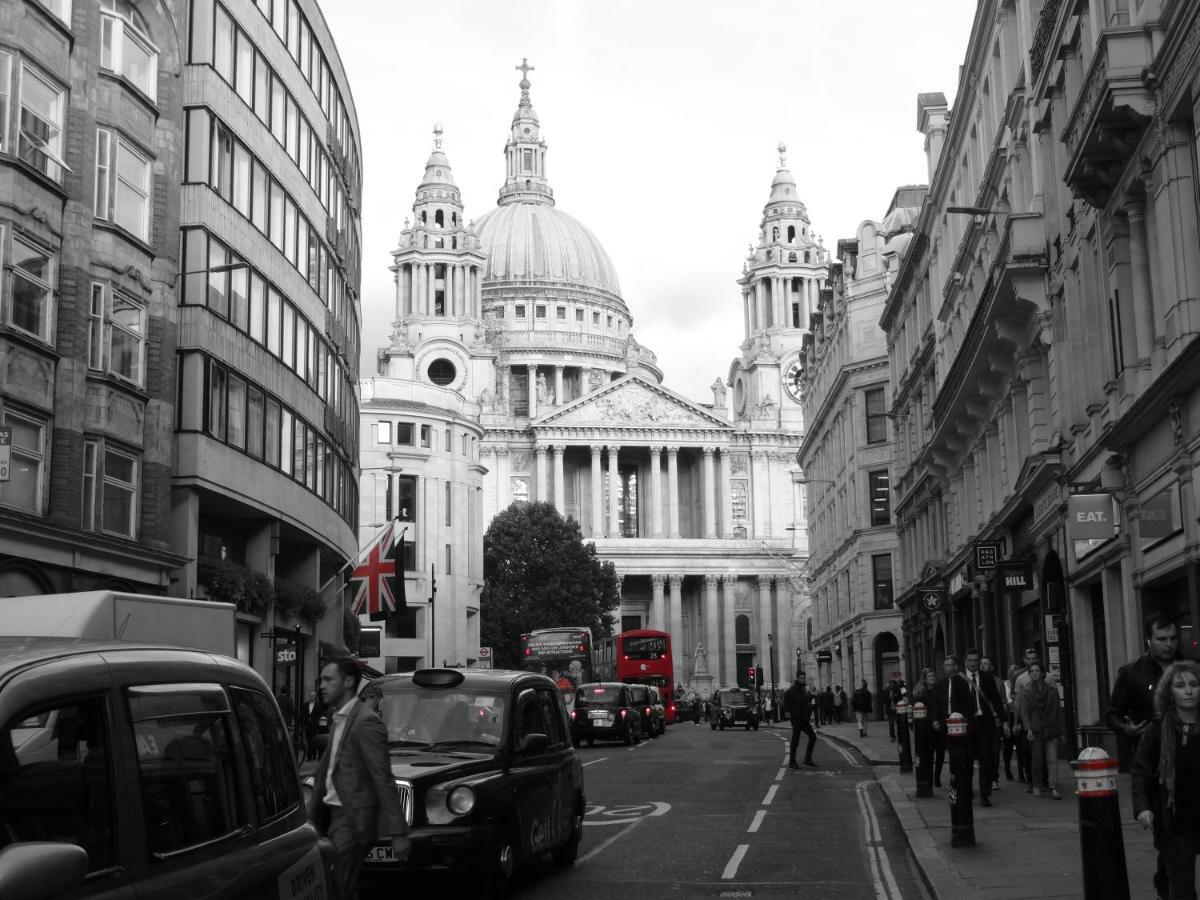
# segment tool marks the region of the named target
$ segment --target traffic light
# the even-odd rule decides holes
[[[763,687],[763,678],[764,672],[762,666],[756,666],[754,672],[754,683],[755,687]]]
[[[756,667],[752,665],[749,666],[747,671],[748,677],[748,687],[756,687]]]

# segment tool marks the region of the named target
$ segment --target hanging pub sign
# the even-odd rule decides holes
[[[945,592],[939,589],[924,589],[919,592],[919,602],[921,609],[930,614],[935,613],[943,608],[945,601]]]
[[[1005,562],[997,566],[997,575],[999,582],[999,590],[1004,591],[1019,591],[1030,590],[1034,589],[1032,567],[1029,562]]]
[[[1113,538],[1118,532],[1116,512],[1112,495],[1108,493],[1097,493],[1093,494],[1073,494],[1068,499],[1067,531],[1069,539],[1073,541],[1106,540]]]
[[[1157,540],[1169,537],[1178,530],[1175,498],[1176,490],[1172,488],[1161,492],[1140,504],[1139,516],[1139,530],[1141,539]]]
[[[996,541],[979,541],[974,544],[975,556],[975,569],[980,570],[991,570],[997,567],[1000,557],[1000,543]]]

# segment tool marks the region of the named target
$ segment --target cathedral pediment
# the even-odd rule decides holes
[[[534,423],[535,427],[616,427],[705,429],[730,428],[730,423],[710,410],[636,375],[629,375],[564,407],[541,416]]]

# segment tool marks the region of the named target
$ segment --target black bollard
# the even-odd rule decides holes
[[[975,845],[972,799],[972,787],[973,767],[969,758],[969,750],[966,732],[966,721],[960,713],[954,712],[948,717],[945,723],[948,754],[950,758],[950,777],[948,794],[951,810],[951,847],[966,847]]]
[[[1117,788],[1118,760],[1111,758],[1102,748],[1090,747],[1082,751],[1078,760],[1070,763],[1075,772],[1085,900],[1129,900],[1130,895]]]
[[[901,773],[909,773],[913,771],[913,763],[909,729],[909,706],[906,700],[902,699],[896,703],[896,718],[897,742],[899,746],[899,765]]]
[[[927,708],[922,701],[916,701],[912,707],[913,729],[914,740],[917,757],[916,770],[916,797],[920,798],[933,796],[932,776],[933,772],[933,745]]]

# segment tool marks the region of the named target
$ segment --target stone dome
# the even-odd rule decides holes
[[[568,290],[576,287],[586,293],[599,293],[621,303],[620,287],[615,268],[600,242],[586,227],[569,215],[546,203],[515,202],[501,205],[485,214],[476,224],[480,245],[488,260],[483,281],[487,284],[539,282]]]

